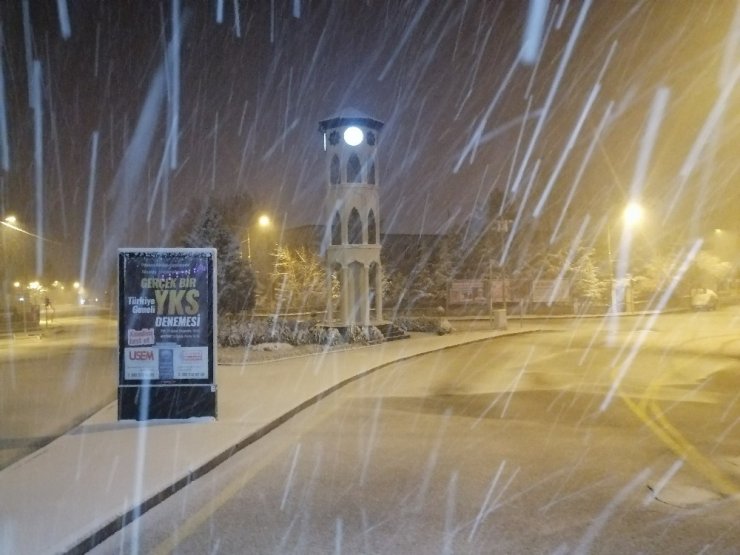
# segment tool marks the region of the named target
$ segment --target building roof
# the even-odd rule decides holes
[[[352,125],[359,125],[371,129],[380,130],[384,125],[384,123],[368,115],[357,109],[348,107],[341,110],[337,113],[319,122],[319,131],[322,133],[329,129]]]

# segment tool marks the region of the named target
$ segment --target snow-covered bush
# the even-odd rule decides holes
[[[289,327],[291,328],[291,335],[287,338],[289,343],[296,346],[316,343],[316,334],[314,330],[317,327],[315,323],[311,321],[294,321],[289,323]]]
[[[394,322],[395,326],[409,332],[437,332],[439,327],[439,318],[427,316],[421,316],[419,317],[399,317]]]
[[[378,328],[374,326],[364,326],[350,325],[345,331],[345,339],[347,343],[366,344],[376,343],[381,341],[385,338]]]
[[[262,319],[252,319],[245,316],[231,315],[225,315],[219,319],[218,342],[221,347],[236,347],[269,344],[289,344],[295,346],[312,344],[327,345],[336,345],[341,343],[345,340],[336,328],[327,328],[317,324],[315,320],[303,321],[272,318]],[[374,342],[382,339],[382,335],[376,327],[362,335],[364,342]]]
[[[344,338],[347,343],[364,343],[365,339],[362,328],[360,326],[352,325],[344,330]]]
[[[271,318],[266,320],[254,320],[249,323],[249,332],[245,338],[245,345],[280,342],[284,342],[281,337],[283,325],[278,321]]]
[[[233,319],[229,317],[227,318],[223,318],[219,320],[217,341],[220,346],[238,346],[241,342],[241,337],[239,336],[238,329],[234,324]]]
[[[344,342],[344,339],[341,333],[335,328],[328,328],[321,326],[315,325],[310,329],[311,343],[314,344],[329,346],[333,346],[338,345]]]
[[[374,343],[381,342],[385,339],[381,331],[377,327],[373,326],[369,326],[367,329],[368,338],[370,343]]]
[[[326,331],[326,337],[322,344],[330,346],[341,344],[343,341],[342,335],[337,328],[329,328],[324,331]]]
[[[444,335],[452,333],[453,328],[449,321],[445,318],[441,318],[438,325],[437,334],[440,335]]]

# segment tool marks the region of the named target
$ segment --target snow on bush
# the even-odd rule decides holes
[[[449,321],[445,318],[441,318],[438,325],[437,334],[440,335],[444,335],[452,333],[453,328]]]
[[[335,328],[328,328],[321,326],[314,326],[310,331],[311,339],[311,343],[328,346],[333,346],[338,345],[344,342],[344,339],[340,332]]]
[[[377,327],[373,326],[362,326],[352,325],[345,330],[345,338],[347,343],[366,344],[376,343],[383,340],[383,335]]]
[[[226,315],[219,319],[218,342],[221,347],[245,347],[270,344],[279,344],[297,346],[312,344],[327,345],[332,346],[346,341],[337,329],[321,326],[315,321],[286,320],[273,318],[261,319],[254,319],[232,315]],[[367,343],[382,340],[382,335],[376,327],[365,333],[362,340]]]
[[[334,328],[319,328],[319,332],[325,334],[325,335],[319,343],[323,345],[332,346],[340,344],[343,342],[343,338],[341,334],[338,329]]]
[[[439,318],[428,316],[421,316],[419,317],[400,317],[395,320],[394,325],[408,332],[437,332],[439,328]]]
[[[264,344],[255,345],[253,348],[260,351],[268,351],[272,352],[293,349],[292,345],[285,343],[262,343]]]

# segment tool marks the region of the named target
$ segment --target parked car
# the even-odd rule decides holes
[[[705,288],[697,288],[692,290],[691,295],[691,306],[693,310],[716,310],[718,302],[718,296],[713,290]]]

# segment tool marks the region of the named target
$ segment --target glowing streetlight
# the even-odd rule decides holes
[[[259,215],[256,221],[258,228],[262,229],[266,229],[272,226],[272,220],[268,215],[263,213],[264,214]],[[251,231],[250,227],[247,227],[247,237],[246,241],[242,241],[247,243],[247,258],[251,263]]]
[[[271,220],[269,216],[265,214],[261,214],[263,215],[260,215],[257,221],[259,226],[263,228],[269,227],[271,224]]]
[[[625,208],[623,214],[623,218],[624,222],[627,227],[633,227],[641,223],[644,218],[644,211],[643,207],[639,204],[635,202],[630,202]]]
[[[644,220],[645,214],[644,208],[636,201],[630,201],[625,207],[622,213],[622,218],[625,234],[641,224]],[[616,294],[616,289],[617,281],[622,281],[628,274],[616,276],[612,252],[611,237],[611,223],[607,227],[607,234],[609,265],[611,276],[612,289],[611,293],[612,301],[612,307],[616,307],[620,302]],[[631,284],[627,289],[626,295],[627,311],[632,312],[634,308],[631,288]],[[622,245],[629,249],[630,236],[627,235],[626,243],[623,234],[623,241]]]
[[[630,201],[625,207],[622,213],[622,219],[625,229],[631,229],[641,224],[644,219],[645,213],[644,208],[638,203],[634,201]],[[607,227],[607,235],[609,262],[613,272],[612,261],[613,263],[611,241],[611,223]]]
[[[17,218],[13,215],[10,215],[0,220],[0,224],[6,227],[14,230],[26,235],[38,238],[39,236],[27,231],[20,226]]]
[[[24,232],[18,225],[18,219],[13,215],[9,215],[0,221],[3,226],[19,231]]]

